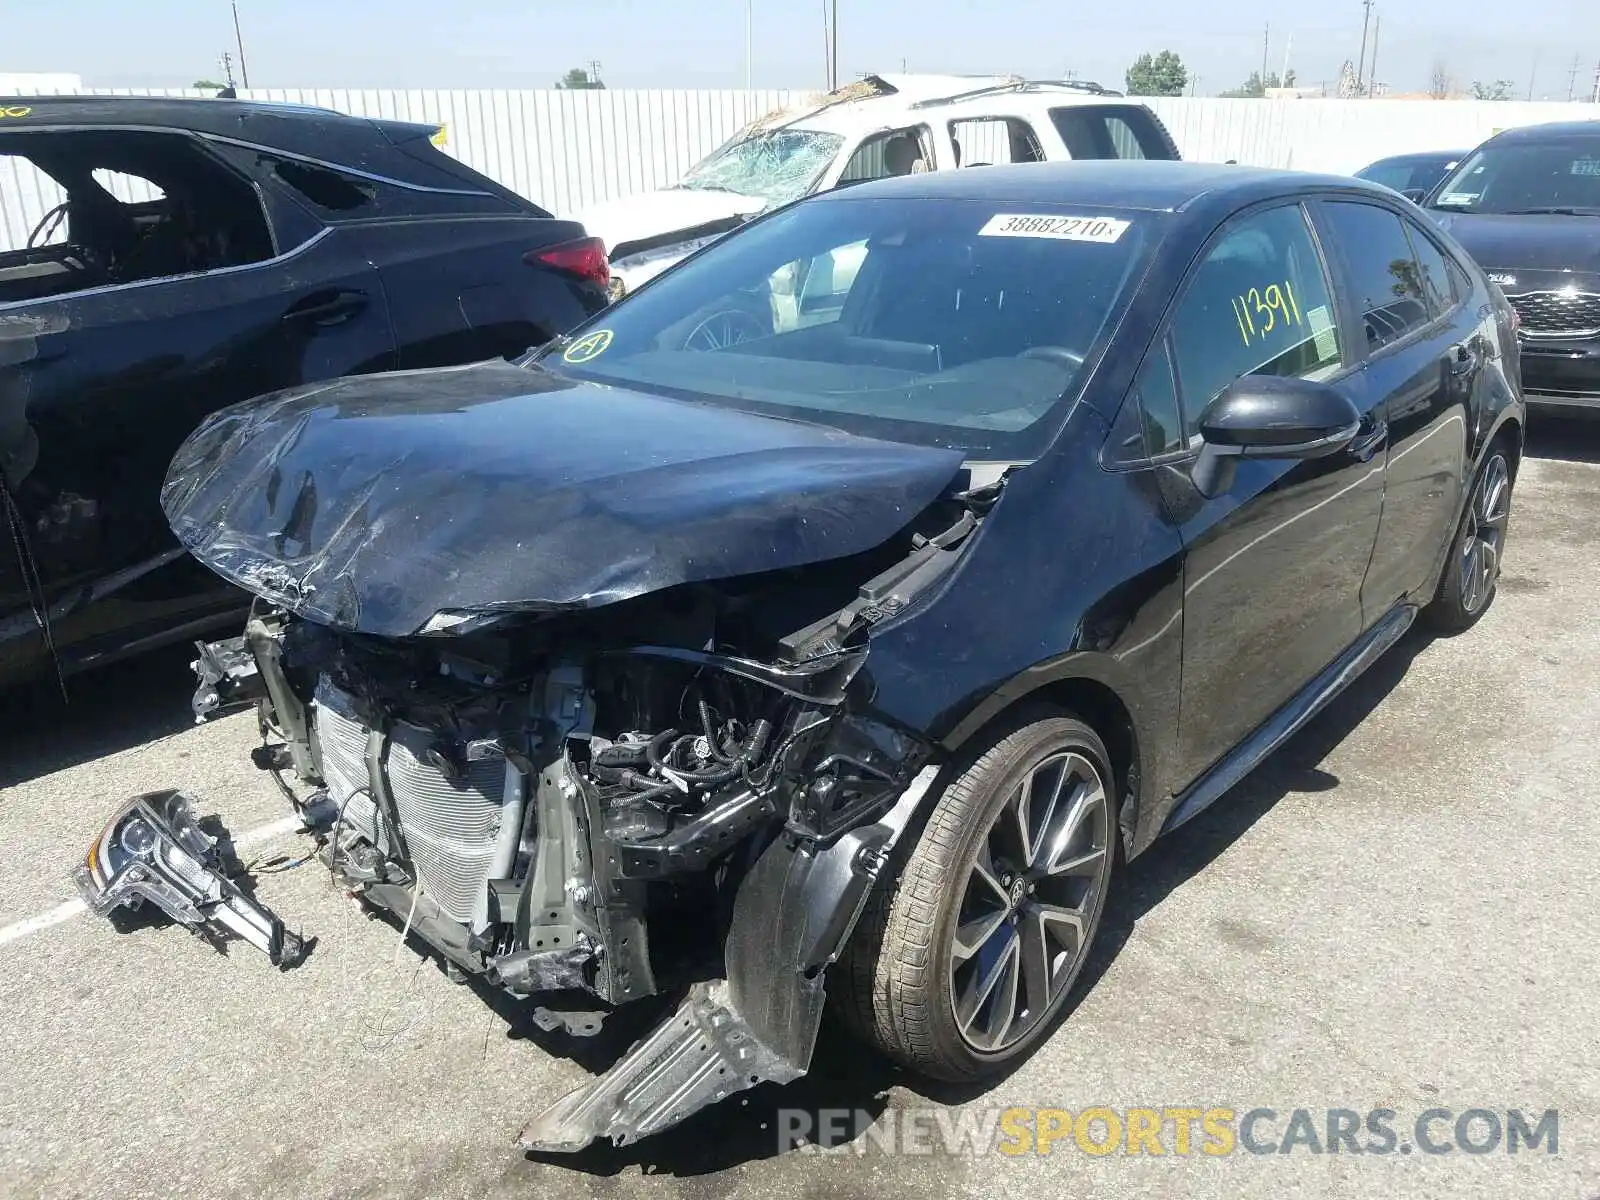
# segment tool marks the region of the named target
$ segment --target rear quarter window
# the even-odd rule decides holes
[[[1050,110],[1050,117],[1073,159],[1176,159],[1180,156],[1168,133],[1151,111],[1141,105],[1109,105],[1094,104],[1057,107]]]
[[[314,162],[263,153],[257,163],[283,191],[324,220],[334,222],[391,217],[524,213],[541,217],[549,214],[530,205],[520,208],[500,195],[476,189],[470,179],[449,182],[448,188],[415,185],[340,169],[336,164]]]

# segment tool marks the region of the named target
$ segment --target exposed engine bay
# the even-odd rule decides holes
[[[619,1004],[687,989],[678,1011],[605,1074],[537,1118],[521,1139],[530,1148],[572,1150],[604,1135],[620,1145],[659,1130],[736,1090],[805,1073],[822,1012],[824,970],[841,952],[870,889],[938,769],[930,745],[872,716],[868,633],[946,575],[1000,489],[994,482],[937,501],[883,546],[841,560],[659,591],[587,611],[491,614],[452,623],[446,632],[396,638],[332,628],[259,600],[241,637],[199,646],[194,707],[199,720],[255,706],[263,738],[255,763],[275,775],[318,840],[317,856],[336,882],[428,944],[453,967],[527,1000],[539,1026],[589,1036]],[[247,897],[223,895],[194,869],[152,871],[159,854],[132,869],[202,883],[183,915],[148,888],[134,892],[194,927],[197,915],[231,911],[230,924],[286,967],[303,943]],[[99,875],[79,884],[94,903],[122,853],[112,846]],[[203,840],[174,826],[159,836],[192,848],[202,869]],[[107,846],[127,842],[121,814],[106,831]]]

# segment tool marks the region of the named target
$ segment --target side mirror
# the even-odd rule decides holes
[[[1416,204],[1420,205],[1426,196],[1426,189],[1420,188],[1406,188],[1401,190],[1401,194],[1407,199]]]
[[[1280,376],[1246,376],[1229,385],[1206,407],[1198,423],[1204,445],[1191,474],[1196,487],[1207,497],[1217,496],[1231,485],[1238,458],[1311,459],[1336,453],[1349,447],[1360,431],[1361,415],[1352,401],[1340,390],[1324,383]]]

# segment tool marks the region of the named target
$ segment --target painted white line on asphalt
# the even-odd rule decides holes
[[[63,903],[40,915],[0,928],[0,946],[25,937],[71,919],[85,912],[87,907],[82,900],[72,900]]]
[[[302,828],[302,819],[297,816],[289,816],[245,832],[233,839],[235,847],[243,847],[270,840],[277,837],[294,832]]]
[[[0,928],[0,947],[65,922],[87,912],[87,907],[82,900],[69,900],[43,913]],[[234,847],[239,848],[266,841],[297,831],[302,827],[301,818],[292,815],[242,833],[233,839]]]

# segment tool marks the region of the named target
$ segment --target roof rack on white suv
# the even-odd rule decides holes
[[[1123,93],[1111,90],[1091,81],[1063,80],[1035,80],[1017,79],[1013,81],[985,86],[947,96],[926,98],[915,101],[908,106],[912,109],[922,109],[995,95],[1010,93],[1042,93],[1052,91],[1062,91],[1110,97],[1121,97]]]

